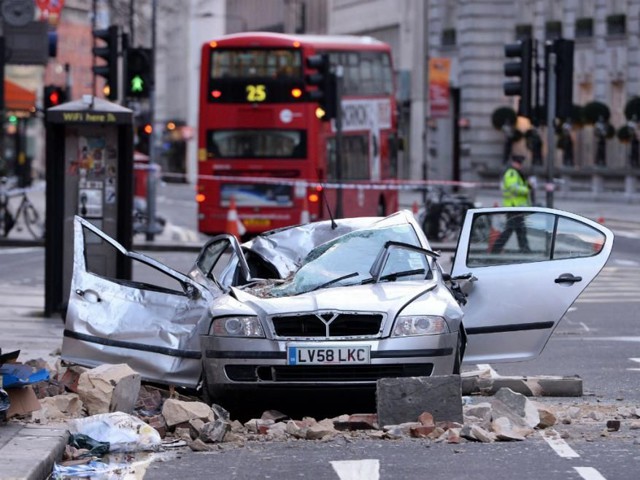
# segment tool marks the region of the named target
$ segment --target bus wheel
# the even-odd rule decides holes
[[[380,198],[377,209],[377,216],[381,216],[383,217],[387,215],[386,212],[386,208],[385,203],[383,198]]]

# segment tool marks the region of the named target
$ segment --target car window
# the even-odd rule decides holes
[[[230,245],[228,241],[216,241],[205,246],[196,261],[197,266],[207,277],[211,278],[212,272],[217,263],[219,265],[219,260],[225,253],[229,256],[231,249]]]
[[[370,278],[369,271],[380,251],[389,240],[406,243],[416,246],[420,246],[417,236],[410,224],[354,231],[321,245],[310,251],[299,270],[283,284],[272,288],[271,295],[277,296],[293,295],[310,291],[323,286],[329,282],[331,286],[339,286],[359,283]]]
[[[152,265],[134,258],[127,260],[123,259],[124,255],[111,244],[84,227],[84,250],[87,252],[89,246],[99,245],[99,249],[94,249],[90,255],[86,255],[86,270],[90,273],[105,278],[118,284],[146,290],[163,292],[184,295],[184,286],[179,280]],[[123,263],[126,261],[131,261],[131,278],[125,278],[117,274],[115,269],[107,267],[107,263],[115,265]]]
[[[475,215],[472,224],[467,265],[471,267],[514,264],[590,256],[598,253],[604,244],[605,236],[594,228],[580,221],[544,212],[518,212],[483,213]]]
[[[566,218],[560,218],[557,227],[557,232],[554,244],[553,258],[557,259],[587,257],[598,254],[603,247],[605,239],[605,235],[592,227],[581,222]]]

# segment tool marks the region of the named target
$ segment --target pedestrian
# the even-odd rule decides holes
[[[503,198],[503,206],[510,207],[522,207],[531,206],[531,186],[522,170],[524,161],[524,157],[520,155],[513,155],[511,158],[511,163],[503,175],[501,186]],[[492,249],[492,253],[500,253],[503,249],[513,232],[515,232],[521,253],[527,253],[531,252],[528,243],[525,221],[523,214],[513,213],[507,213],[506,218],[505,229],[496,240]]]

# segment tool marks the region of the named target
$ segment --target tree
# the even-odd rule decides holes
[[[621,127],[617,133],[618,138],[622,143],[630,142],[629,159],[629,163],[631,167],[640,167],[640,143],[637,132],[637,124],[640,119],[640,97],[633,97],[626,104],[624,112],[627,120],[627,124]]]

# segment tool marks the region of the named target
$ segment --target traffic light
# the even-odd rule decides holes
[[[306,83],[317,88],[309,92],[309,98],[318,102],[322,112],[316,113],[322,121],[328,121],[336,117],[338,107],[337,84],[336,74],[331,71],[330,60],[328,54],[317,54],[307,58],[306,62],[308,68],[316,71],[306,76]]]
[[[127,50],[126,57],[125,88],[125,95],[128,97],[143,98],[148,98],[153,81],[152,53],[150,48],[132,48]]]
[[[145,124],[138,125],[136,130],[137,138],[136,150],[147,155],[149,155],[150,150],[151,136],[153,129],[151,123],[143,123]]]
[[[66,90],[62,87],[54,85],[46,85],[44,88],[44,104],[45,110],[49,108],[57,106],[66,101]]]
[[[520,96],[520,101],[518,110],[518,114],[525,117],[531,118],[532,84],[533,39],[526,39],[514,44],[508,44],[504,46],[504,50],[506,58],[519,58],[519,61],[507,61],[504,65],[504,74],[508,77],[520,77],[517,79],[511,79],[503,84],[503,91],[506,96]]]
[[[106,29],[93,31],[94,43],[92,50],[94,56],[104,59],[106,63],[102,65],[94,65],[92,69],[95,74],[104,77],[109,87],[108,99],[113,100],[117,100],[118,96],[118,46],[119,28],[115,25],[111,25]],[[95,46],[98,41],[104,42],[104,46]]]
[[[574,52],[574,41],[565,39],[554,39],[553,48],[556,54],[556,118],[566,119],[572,117],[573,101],[573,74]]]

